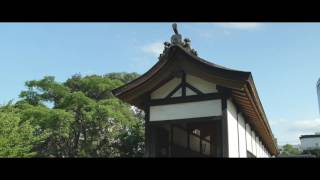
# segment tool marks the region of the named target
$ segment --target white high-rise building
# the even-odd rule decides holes
[[[317,92],[318,100],[319,110],[319,114],[320,112],[320,77],[319,80],[317,82]]]

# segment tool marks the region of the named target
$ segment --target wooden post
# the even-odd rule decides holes
[[[151,147],[151,143],[150,139],[151,135],[150,120],[150,108],[149,101],[150,103],[150,98],[148,98],[145,109],[145,157],[150,157],[152,153],[151,152],[152,148]]]

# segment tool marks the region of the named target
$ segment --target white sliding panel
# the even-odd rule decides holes
[[[151,106],[150,109],[150,121],[157,121],[170,120],[181,119],[196,118],[201,117],[218,116],[222,115],[221,100],[205,100],[207,101],[192,102],[175,104],[163,105]]]

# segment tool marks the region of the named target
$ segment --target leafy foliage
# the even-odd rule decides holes
[[[2,122],[4,128],[0,127],[1,142],[0,156],[9,157],[9,156],[24,157],[38,156],[45,157],[138,157],[143,155],[144,149],[144,135],[143,112],[140,110],[135,111],[127,104],[113,97],[111,90],[120,86],[138,77],[137,73],[112,73],[102,76],[94,75],[82,77],[78,74],[73,76],[64,83],[56,82],[54,76],[47,76],[40,80],[34,80],[26,82],[27,90],[21,92],[20,96],[21,100],[12,105],[12,104],[0,108],[3,109],[14,109],[13,112],[0,113],[0,126]],[[23,141],[26,149],[9,154],[4,148],[8,150],[20,147],[19,142],[22,134],[28,139]],[[17,138],[15,144],[11,145],[4,143],[12,141],[13,135]],[[51,109],[45,105],[49,103],[54,105]],[[22,124],[25,129],[20,129]]]
[[[20,118],[18,110],[13,107],[9,104],[0,108],[0,157],[30,157],[34,156],[38,153],[33,150],[33,146],[42,141],[47,137],[46,132],[40,133],[42,134],[34,135],[38,128],[37,126],[32,126],[29,121],[24,121]]]
[[[281,155],[286,155],[284,156],[293,155],[299,155],[300,153],[299,149],[296,148],[290,144],[287,144],[283,146],[281,150]]]

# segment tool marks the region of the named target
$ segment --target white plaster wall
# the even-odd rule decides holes
[[[181,88],[177,90],[171,97],[181,97],[182,95],[182,89]]]
[[[255,133],[252,129],[252,135],[251,133],[252,141],[252,152],[256,157],[257,155],[256,151],[257,153],[256,149],[256,138]]]
[[[249,124],[246,124],[246,136],[247,150],[253,154],[252,145],[252,136],[251,138],[252,134],[251,128]]]
[[[236,108],[234,105],[230,100],[227,100],[227,118],[228,124],[228,139],[229,157],[239,157],[238,142],[238,132],[237,113]]]
[[[211,93],[218,92],[215,84],[204,80],[195,76],[189,75],[187,73],[186,77],[186,81],[191,85],[200,90],[201,92],[206,93]],[[181,78],[173,78],[173,79],[169,81],[165,84],[153,92],[151,94],[151,99],[162,99],[166,97],[169,93],[181,83]],[[186,90],[186,96],[195,95],[197,94],[190,89],[188,87]],[[181,89],[180,89],[172,96],[174,97],[178,97],[182,95]]]
[[[255,131],[252,130],[249,124],[246,124],[246,133],[247,143],[247,150],[253,154],[257,157],[270,157],[270,155],[262,141],[256,135]]]
[[[263,147],[261,139],[260,142],[260,156],[263,157],[264,157],[263,151]]]
[[[255,140],[256,146],[256,157],[259,157],[259,138],[257,137],[257,133],[256,136],[256,142]],[[255,133],[256,133],[256,132],[255,131]]]
[[[309,149],[320,148],[320,137],[311,137],[309,138],[304,138],[300,139],[301,143],[301,149],[304,150]]]
[[[245,121],[242,115],[240,114],[238,114],[238,127],[239,133],[238,131],[239,137],[239,149],[240,157],[247,157],[246,140],[245,122]]]
[[[265,151],[264,145],[262,141],[254,130],[252,129],[251,128],[249,124],[246,124],[246,120],[245,119],[241,114],[237,114],[235,105],[233,104],[231,100],[227,100],[227,111],[228,131],[229,153],[229,157],[247,157],[247,151],[251,152],[254,155],[258,158],[261,157],[267,157],[267,153]]]
[[[204,93],[211,93],[218,92],[216,88],[216,85],[215,84],[204,80],[195,76],[194,76],[187,74],[186,77],[186,82],[195,87],[199,90]]]
[[[258,141],[257,140],[258,144],[257,142],[258,150],[258,157],[259,157],[263,156],[261,154],[261,142],[259,137],[257,137]]]
[[[261,143],[261,157],[265,157],[264,153],[264,149],[262,141]]]
[[[257,153],[257,157],[260,157],[260,150],[259,139],[256,135],[256,141]]]
[[[221,100],[208,100],[204,101],[184,103],[165,105],[151,106],[150,109],[150,121],[158,121],[167,120],[182,119],[193,118],[202,117],[215,116],[219,116],[222,114],[221,105]]]
[[[188,88],[186,88],[186,95],[188,96],[193,95],[197,95],[195,92]]]
[[[173,79],[169,81],[165,84],[153,92],[151,94],[151,99],[160,99],[164,98],[175,88],[181,83],[181,78],[173,78]]]

